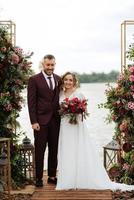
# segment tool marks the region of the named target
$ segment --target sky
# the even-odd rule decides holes
[[[134,0],[22,0],[0,0],[0,20],[12,20],[16,25],[16,45],[21,47],[26,52],[30,51],[35,53],[32,57],[33,66],[32,67],[36,72],[40,72],[39,63],[45,54],[53,54],[56,58],[56,65],[55,72],[60,75],[67,71],[73,71],[81,73],[103,72],[107,73],[113,70],[121,71],[121,57],[120,53],[121,49],[120,45],[120,35],[121,23],[125,20],[134,20]],[[127,28],[127,45],[133,42],[133,37],[134,25]]]

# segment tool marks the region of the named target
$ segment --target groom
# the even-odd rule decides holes
[[[44,158],[44,154],[46,149],[46,145],[48,145],[48,177],[47,182],[49,183],[56,184],[57,180],[56,177],[57,159],[57,155],[58,141],[59,131],[60,119],[58,114],[59,104],[59,88],[61,80],[59,76],[53,73],[55,66],[55,57],[52,55],[45,55],[42,64],[42,70],[40,73],[30,77],[28,85],[28,104],[29,114],[33,130],[34,130],[35,157],[36,177],[36,187],[43,187],[43,179],[42,181],[43,176]]]

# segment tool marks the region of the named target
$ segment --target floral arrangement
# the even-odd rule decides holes
[[[132,64],[125,67],[124,66],[123,72],[119,75],[117,79],[116,86],[112,86],[108,85],[108,89],[106,91],[106,101],[103,105],[101,103],[99,107],[103,107],[109,109],[109,113],[107,118],[108,122],[114,122],[115,124],[115,132],[114,137],[118,142],[120,146],[121,150],[120,154],[118,157],[118,162],[113,165],[109,171],[109,173],[112,178],[116,178],[117,181],[122,182],[129,184],[134,184],[134,65]],[[134,45],[130,45],[129,51],[127,56],[129,59],[134,61]]]
[[[26,87],[29,76],[30,75],[32,74],[31,65],[32,63],[28,61],[29,59],[32,55],[32,53],[26,54],[23,52],[22,48],[18,47],[13,47],[8,37],[8,30],[4,27],[0,29],[0,116],[1,122],[0,124],[4,123],[4,124],[9,122],[9,119],[12,113],[21,110],[21,106],[23,101],[23,97],[21,95],[21,91]]]
[[[75,98],[69,99],[70,98],[65,98],[63,101],[62,103],[61,101],[59,113],[61,116],[62,117],[67,116],[69,119],[69,123],[72,124],[78,124],[78,115],[81,115],[81,120],[85,119],[87,115],[88,116],[89,115],[87,111],[87,100],[85,99],[82,100],[77,98],[76,96]]]
[[[17,142],[21,133],[17,133],[16,129],[17,125],[19,125],[17,121],[17,118],[22,107],[22,104],[24,101],[22,94],[23,89],[27,88],[27,84],[29,77],[34,73],[31,69],[32,64],[30,60],[31,57],[33,53],[24,53],[23,49],[17,46],[12,45],[8,27],[4,26],[1,26],[0,29],[0,137],[7,137],[11,138],[11,168],[12,182],[14,182],[17,184],[21,183],[23,180],[22,170],[21,165],[23,161],[19,154],[19,150]]]
[[[104,107],[110,110],[110,114],[107,119],[107,120],[112,121],[114,121],[116,124],[117,125],[115,129],[115,138],[120,140],[122,138],[125,142],[132,141],[130,142],[134,141],[134,122],[133,124],[134,116],[134,70],[134,66],[128,66],[128,68],[126,69],[124,69],[124,73],[119,75],[118,79],[117,80],[117,84],[115,87],[109,86],[108,85],[108,89],[106,91],[107,101],[104,105]]]
[[[131,152],[124,153],[124,156],[123,154],[119,163],[114,163],[110,168],[108,172],[110,177],[111,177],[112,180],[116,180],[118,182],[129,184],[134,184],[134,151],[129,151]]]

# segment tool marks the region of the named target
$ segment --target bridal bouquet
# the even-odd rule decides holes
[[[69,123],[72,124],[78,124],[78,115],[80,114],[81,116],[82,122],[84,118],[85,120],[87,115],[88,117],[89,113],[87,111],[87,100],[85,99],[82,100],[77,98],[76,96],[75,98],[69,99],[70,98],[65,98],[63,101],[62,103],[61,101],[59,113],[62,116],[60,117],[68,116],[69,120]]]

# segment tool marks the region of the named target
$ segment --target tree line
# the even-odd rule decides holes
[[[101,73],[92,72],[91,74],[83,73],[84,74],[76,73],[81,84],[82,83],[97,83],[101,82],[99,83],[103,82],[101,83],[106,82],[114,82],[116,81],[119,74],[119,72],[114,70],[113,70],[108,73],[101,72]]]

